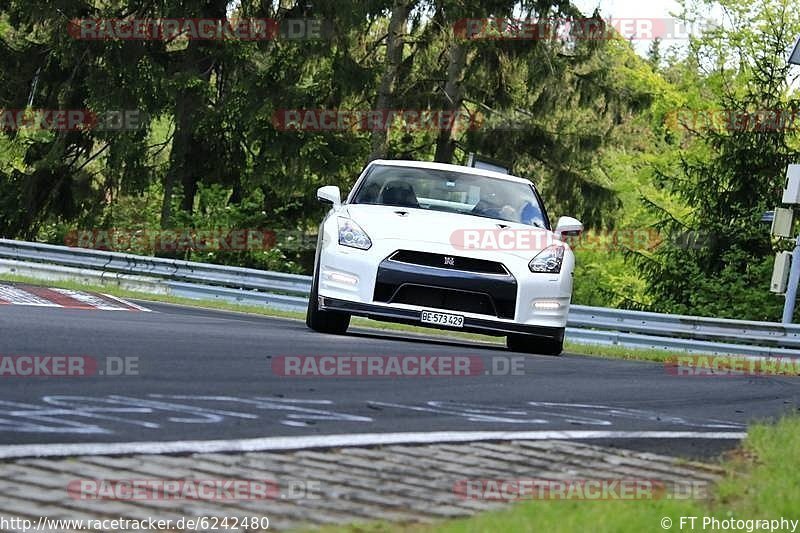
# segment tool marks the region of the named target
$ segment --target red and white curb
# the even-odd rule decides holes
[[[150,310],[126,300],[108,294],[94,293],[57,288],[49,288],[20,284],[0,284],[0,305],[19,305],[90,310],[150,312]]]

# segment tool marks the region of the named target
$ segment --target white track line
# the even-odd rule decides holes
[[[101,293],[102,295],[119,302],[125,305],[133,308],[143,312],[151,312],[151,310],[124,299],[111,295],[112,294]]]
[[[539,431],[517,432],[488,431],[480,432],[455,431],[441,432],[377,433],[313,436],[255,438],[251,439],[161,442],[8,445],[0,447],[0,459],[28,457],[55,457],[62,456],[194,453],[215,453],[299,450],[311,448],[319,448],[405,444],[430,444],[452,442],[531,440],[647,439],[693,439],[740,440],[746,436],[746,432],[644,431]]]

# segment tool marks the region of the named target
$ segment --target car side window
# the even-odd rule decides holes
[[[543,214],[539,208],[528,201],[526,201],[521,210],[520,218],[520,222],[524,224],[537,226],[544,228],[545,226],[545,222]]]
[[[356,203],[371,204],[375,204],[379,203],[379,199],[381,187],[377,182],[370,182],[363,187],[355,200]]]

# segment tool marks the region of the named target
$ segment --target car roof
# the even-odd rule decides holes
[[[478,168],[456,165],[440,163],[405,160],[379,160],[371,161],[370,166],[375,165],[406,167],[450,171],[454,171],[462,173],[483,176],[526,184],[527,185],[532,185],[531,181],[527,179],[511,175]]]

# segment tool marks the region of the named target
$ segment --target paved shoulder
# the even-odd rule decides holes
[[[535,499],[600,500],[620,499],[707,498],[711,485],[723,474],[720,467],[709,464],[682,461],[666,456],[609,449],[586,444],[558,441],[516,441],[501,443],[446,444],[422,446],[394,446],[301,451],[292,453],[198,454],[183,456],[80,457],[67,459],[26,459],[0,464],[0,514],[36,521],[40,515],[88,520],[112,516],[132,520],[172,520],[174,525],[191,518],[210,517],[249,520],[249,530],[284,530],[306,525],[335,525],[373,520],[413,523],[467,516],[517,501]]]

